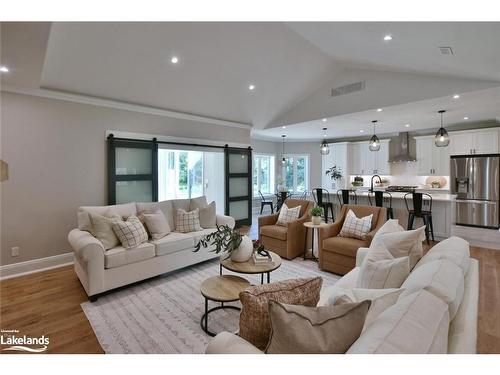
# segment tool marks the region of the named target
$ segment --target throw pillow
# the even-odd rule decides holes
[[[353,303],[368,300],[372,302],[365,320],[362,331],[364,332],[375,320],[381,313],[397,302],[399,297],[404,290],[402,289],[367,289],[355,288],[350,291],[350,295],[343,295],[338,297],[335,301],[335,305],[340,305],[346,303]]]
[[[253,286],[249,287],[239,295],[242,307],[239,324],[239,336],[248,341],[261,350],[265,350],[269,339],[271,328],[268,307],[269,300],[277,301],[283,303],[308,306],[312,307],[316,306],[319,300],[320,292],[322,281],[321,277],[307,278],[286,280],[268,284]]]
[[[371,246],[375,247],[376,246],[380,243],[380,239],[381,235],[389,233],[400,232],[405,230],[399,223],[397,219],[388,219],[384,224],[384,225],[377,230],[372,240],[371,245]]]
[[[342,228],[339,235],[341,237],[347,237],[359,239],[365,239],[367,233],[370,231],[372,222],[373,214],[367,216],[362,218],[357,218],[353,211],[349,210],[344,221]]]
[[[203,230],[200,225],[199,214],[199,210],[197,207],[195,210],[187,212],[182,209],[177,209],[176,220],[176,231],[182,233],[187,233],[192,232],[199,231]]]
[[[157,240],[162,238],[171,232],[170,227],[164,215],[161,210],[158,210],[154,213],[143,213],[142,215],[145,225],[153,240]]]
[[[208,206],[204,208],[200,208],[199,213],[200,226],[205,229],[212,228],[216,228],[216,205],[215,200],[208,205]]]
[[[370,248],[376,247],[382,242],[394,258],[409,256],[410,261],[410,269],[414,269],[413,268],[422,256],[423,252],[422,242],[425,238],[425,227],[423,226],[415,230],[394,232],[380,235],[376,243],[371,245]]]
[[[288,208],[286,204],[283,204],[281,207],[278,219],[276,225],[283,226],[287,226],[287,222],[288,223],[292,222],[298,219],[299,217],[301,206],[293,207],[295,208]]]
[[[120,241],[122,245],[125,249],[130,249],[136,247],[142,243],[147,242],[148,238],[147,232],[142,224],[136,216],[132,215],[128,217],[127,221],[118,221],[114,222],[112,226],[113,230]]]
[[[114,222],[118,222],[122,220],[121,216],[116,214],[108,217],[93,213],[89,213],[91,224],[91,234],[95,237],[102,242],[104,249],[107,250],[111,248],[116,247],[120,242],[118,238],[114,232],[112,226]]]
[[[274,301],[269,301],[269,311],[271,326],[271,336],[265,353],[274,354],[344,354],[349,348],[360,336],[371,301],[367,300],[359,303],[351,303],[335,306],[310,307],[284,304]]]
[[[189,205],[189,211],[193,211],[197,208],[199,208],[201,212],[201,210],[202,208],[206,208],[208,205],[207,201],[206,196],[200,196],[202,197],[191,198]]]
[[[400,288],[410,273],[409,257],[394,258],[385,247],[381,244],[377,249],[370,249],[364,259],[359,272],[356,286],[359,288],[379,289],[394,288]]]

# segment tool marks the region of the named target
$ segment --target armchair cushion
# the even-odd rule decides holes
[[[286,204],[283,204],[280,210],[278,218],[276,225],[281,226],[286,226],[287,224],[292,222],[298,219],[300,214],[301,206],[299,206],[292,208],[288,208]]]
[[[266,236],[273,238],[275,238],[283,241],[287,239],[287,227],[276,225],[267,225],[260,228],[260,234]]]
[[[366,234],[370,231],[372,224],[373,214],[364,217],[358,218],[351,209],[349,210],[346,216],[341,230],[339,236],[343,237],[347,237],[361,239],[365,239]]]
[[[344,237],[337,237],[326,238],[323,242],[323,250],[333,252],[352,257],[356,257],[357,250],[361,247],[369,247],[369,240],[361,240],[352,238]]]

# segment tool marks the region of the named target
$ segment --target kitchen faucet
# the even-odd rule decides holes
[[[370,191],[372,194],[374,190],[373,189],[373,181],[376,176],[381,184],[382,182],[382,180],[380,176],[375,174],[375,176],[374,174],[371,178],[371,184]]]

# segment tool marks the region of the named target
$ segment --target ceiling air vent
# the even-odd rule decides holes
[[[361,91],[365,89],[365,81],[362,81],[358,82],[346,85],[340,87],[334,88],[331,91],[331,97],[335,97],[337,96],[349,94],[354,92]]]
[[[438,47],[440,51],[441,54],[444,55],[453,55],[453,51],[451,47]]]

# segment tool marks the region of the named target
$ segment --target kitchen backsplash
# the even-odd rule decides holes
[[[431,188],[431,182],[435,180],[439,180],[441,184],[440,188],[448,190],[449,188],[449,176],[427,176],[405,175],[384,175],[380,177],[384,180],[387,179],[388,181],[385,185],[396,185],[413,186],[417,186],[421,188]],[[368,187],[370,186],[371,179],[372,175],[362,175],[363,179],[363,186]],[[352,182],[356,176],[350,175],[350,181]]]

